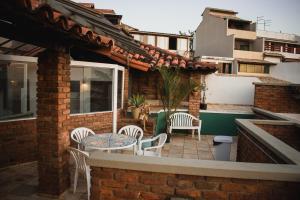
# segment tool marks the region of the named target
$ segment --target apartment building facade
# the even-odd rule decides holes
[[[202,14],[203,19],[196,31],[195,38],[195,58],[205,62],[213,62],[218,64],[218,72],[222,73],[254,75],[269,74],[270,68],[278,62],[287,61],[296,61],[300,59],[298,37],[287,36],[287,34],[276,34],[264,31],[256,31],[256,23],[254,23],[249,20],[242,19],[237,16],[238,13],[234,11],[214,8],[206,8]]]
[[[135,39],[144,43],[149,44],[156,47],[173,52],[185,57],[190,58],[190,47],[192,36],[188,35],[173,34],[156,32],[141,31],[136,29],[127,30],[129,31],[129,32],[134,38]]]
[[[277,32],[258,30],[257,31],[257,37],[262,38],[263,42],[263,45],[264,59],[273,62],[277,63],[282,62],[300,62],[300,36],[293,34],[292,34]]]

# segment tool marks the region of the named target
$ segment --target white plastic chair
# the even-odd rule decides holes
[[[161,134],[155,137],[149,139],[141,140],[140,145],[139,143],[139,148],[138,155],[151,156],[161,157],[161,152],[162,148],[165,143],[167,139],[167,134],[165,133],[161,133]],[[143,150],[142,147],[143,143],[154,142],[156,142],[157,140],[157,145],[156,145],[149,147],[145,147]]]
[[[95,134],[91,129],[83,127],[81,127],[74,129],[71,133],[71,139],[75,141],[78,145],[78,149],[84,150],[83,149],[82,147],[81,149],[81,143],[84,138],[90,135],[95,135]]]
[[[122,127],[118,132],[118,134],[124,134],[130,136],[131,136],[137,139],[137,143],[138,144],[134,145],[133,150],[134,155],[136,155],[138,148],[138,146],[143,136],[143,131],[140,127],[133,125],[129,125]]]
[[[171,134],[174,129],[185,130],[192,130],[192,137],[194,137],[194,133],[196,129],[198,132],[198,137],[199,141],[201,140],[201,136],[200,134],[202,121],[191,115],[187,113],[175,113],[170,116],[171,125],[170,126],[170,132]],[[198,122],[198,126],[194,126],[193,124],[193,120],[194,121]]]
[[[74,147],[69,147],[68,151],[69,151],[73,158],[75,162],[75,169],[74,180],[74,184],[73,193],[77,192],[76,191],[78,179],[78,175],[79,173],[83,173],[85,175],[87,183],[87,188],[88,200],[90,199],[90,193],[91,181],[90,172],[90,168],[86,163],[86,158],[90,157],[89,156],[88,152],[85,152],[78,149],[72,148]]]

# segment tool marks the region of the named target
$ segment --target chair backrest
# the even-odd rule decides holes
[[[171,126],[180,126],[184,127],[185,126],[193,126],[193,120],[196,119],[194,116],[187,113],[175,113],[170,116]]]
[[[88,136],[91,135],[95,135],[95,134],[91,129],[83,127],[81,127],[74,129],[71,133],[71,139],[78,143],[78,149],[80,149],[80,145],[79,144],[83,141],[81,140]]]
[[[166,133],[162,133],[160,134],[154,138],[152,139],[157,140],[158,138],[158,144],[154,147],[156,147],[156,152],[160,154],[159,155],[161,154],[161,150],[167,139],[167,135]]]
[[[75,162],[76,166],[77,169],[83,172],[85,172],[86,171],[88,167],[86,163],[86,158],[90,157],[88,153],[72,147],[69,147],[68,150],[72,156]]]
[[[118,134],[123,134],[134,137],[138,140],[138,142],[142,139],[143,135],[143,131],[140,127],[133,125],[129,125],[122,127],[118,132]]]

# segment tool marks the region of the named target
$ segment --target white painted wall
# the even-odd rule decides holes
[[[270,68],[270,74],[271,76],[276,78],[294,83],[300,84],[300,62],[289,62],[285,63],[278,63],[277,65]]]
[[[254,105],[254,87],[253,82],[262,82],[256,77],[250,77],[230,75],[220,75],[212,74],[207,76],[206,77],[206,82],[208,90],[206,92],[206,103],[223,104],[249,105]]]

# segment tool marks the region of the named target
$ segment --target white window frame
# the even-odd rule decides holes
[[[124,94],[125,72],[125,68],[122,66],[116,64],[100,63],[90,62],[80,61],[76,61],[72,60],[70,63],[70,67],[82,67],[101,68],[112,69],[113,71],[112,86],[113,84],[112,91],[113,96],[112,101],[112,111],[93,112],[85,113],[70,114],[70,116],[79,115],[84,115],[100,113],[106,113],[113,112],[113,133],[116,133],[117,129],[117,96],[118,90],[117,92],[118,84],[118,71],[122,71],[123,76],[122,87],[121,108],[123,108],[124,102]],[[37,63],[38,60],[37,57],[22,56],[10,55],[6,55],[0,54],[0,60],[7,61],[18,62],[22,62]],[[14,119],[17,120],[23,120],[21,119]],[[4,121],[6,120],[2,120],[0,121]]]

